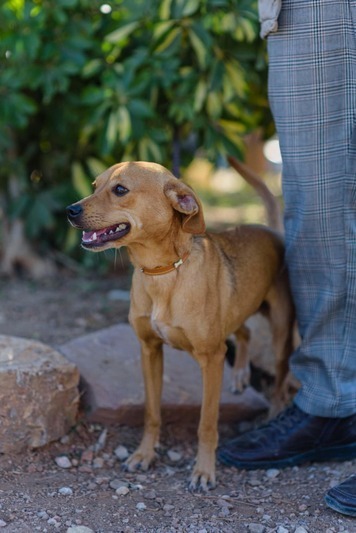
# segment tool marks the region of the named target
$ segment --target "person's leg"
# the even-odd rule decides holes
[[[331,417],[346,417],[356,412],[356,183],[355,145],[356,139],[356,48],[355,44],[356,24],[355,3],[348,0],[283,0],[278,33],[268,38],[270,64],[269,69],[269,88],[270,102],[280,140],[283,163],[283,192],[285,203],[286,256],[302,341],[301,345],[291,359],[292,371],[301,383],[301,389],[294,401],[302,410],[311,415]]]
[[[301,463],[306,460],[330,460],[356,457],[356,167],[356,37],[356,23],[355,2],[348,0],[283,0],[278,32],[268,37],[270,64],[270,101],[280,139],[283,162],[283,189],[285,200],[286,255],[302,340],[300,348],[292,355],[291,369],[302,384],[293,405],[268,424],[242,436],[221,447],[219,457],[222,462],[242,468],[282,467]]]

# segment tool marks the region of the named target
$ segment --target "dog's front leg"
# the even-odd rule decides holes
[[[199,441],[195,467],[194,468],[189,486],[190,491],[199,490],[206,491],[211,488],[215,488],[215,453],[218,442],[218,423],[219,405],[223,372],[226,348],[225,342],[216,353],[205,355],[196,355],[202,371],[203,391],[203,396],[198,434]]]
[[[163,364],[163,356],[162,341],[155,339],[151,339],[146,341],[141,341],[141,360],[143,372],[145,388],[145,415],[144,432],[142,440],[138,448],[128,459],[125,464],[127,470],[132,471],[139,469],[146,470],[148,469],[155,456],[154,448],[158,445],[161,420],[160,408],[162,388]]]

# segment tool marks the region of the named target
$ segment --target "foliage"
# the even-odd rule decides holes
[[[264,45],[258,38],[259,30],[255,3],[250,0],[112,0],[107,4],[97,0],[3,0],[0,10],[0,193],[8,216],[25,218],[28,237],[33,240],[40,238],[68,252],[76,243],[76,237],[66,224],[63,214],[64,206],[76,198],[89,193],[91,179],[109,165],[125,159],[152,160],[176,169],[187,164],[199,148],[212,160],[225,153],[240,155],[243,135],[259,126],[270,132],[271,121],[266,98],[266,62]]]

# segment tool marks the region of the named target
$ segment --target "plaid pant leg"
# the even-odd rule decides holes
[[[269,92],[270,102],[280,140],[283,163],[283,192],[285,203],[286,255],[302,341],[301,347],[292,355],[291,367],[302,386],[295,400],[299,407],[312,415],[338,417],[348,416],[356,412],[356,0],[283,0],[278,32],[268,36],[269,66]]]

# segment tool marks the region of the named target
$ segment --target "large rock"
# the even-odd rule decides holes
[[[103,422],[118,422],[131,425],[143,424],[144,388],[141,369],[139,343],[129,324],[120,324],[70,341],[60,347],[60,351],[79,368],[82,382],[84,407],[92,420]],[[198,419],[200,410],[202,393],[200,368],[189,354],[164,346],[164,382],[162,404],[163,420],[172,422],[180,418],[186,422]],[[265,409],[269,406],[263,396],[250,387],[245,390],[243,394],[236,395],[229,392],[231,369],[226,367],[221,398],[220,421],[248,419]]]
[[[36,448],[44,445],[63,436],[75,422],[78,408],[79,392],[78,388],[79,378],[79,373],[74,364],[68,361],[57,351],[39,342],[13,337],[0,335],[0,453],[13,452],[19,452],[26,448]]]

